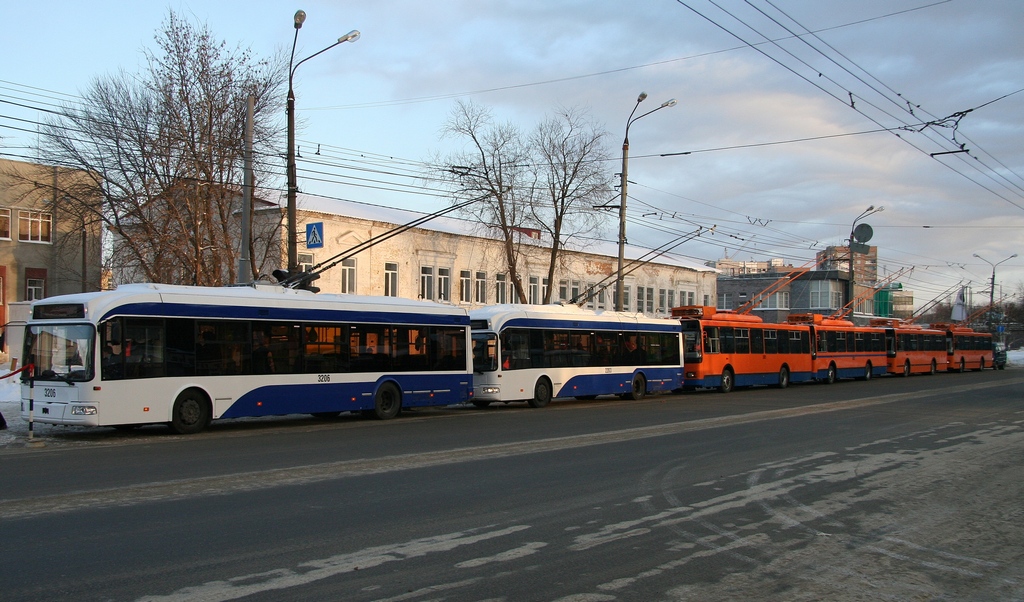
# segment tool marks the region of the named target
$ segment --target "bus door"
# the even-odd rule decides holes
[[[887,357],[892,358],[896,357],[897,353],[897,346],[896,333],[893,328],[885,328],[885,348]]]

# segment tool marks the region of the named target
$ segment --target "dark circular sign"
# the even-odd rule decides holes
[[[865,243],[871,239],[873,235],[873,230],[869,224],[865,223],[858,224],[853,232],[853,237],[856,242]]]

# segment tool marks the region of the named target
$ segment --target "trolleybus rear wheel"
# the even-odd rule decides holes
[[[646,378],[641,374],[636,374],[632,381],[631,392],[629,396],[632,400],[640,401],[646,396]]]
[[[783,389],[787,388],[790,382],[790,375],[789,370],[787,366],[783,366],[780,370],[778,378],[778,388]]]
[[[388,382],[381,385],[378,390],[375,396],[374,415],[377,419],[384,420],[391,419],[398,415],[401,408],[401,394],[397,387],[392,383]]]

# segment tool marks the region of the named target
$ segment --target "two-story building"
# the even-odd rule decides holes
[[[78,204],[68,202],[67,195],[82,188],[79,184],[87,177],[81,171],[24,162],[0,159],[0,319],[4,325],[9,321],[8,304],[17,301],[29,301],[55,295],[99,290],[101,279],[101,226],[94,214],[77,210]]]
[[[502,243],[491,236],[487,227],[478,221],[442,216],[368,247],[323,273],[315,283],[322,291],[430,299],[472,307],[490,304],[520,302],[508,274]],[[552,287],[551,302],[566,301],[585,295],[592,286],[595,293],[583,302],[586,307],[613,309],[618,247],[613,243],[589,240],[577,242],[564,252],[552,282],[548,280],[548,245],[539,232],[523,230],[518,244],[522,255],[519,269],[526,303],[542,304],[546,291]],[[420,213],[309,195],[298,196],[299,263],[306,267],[332,263],[335,257],[424,216]],[[645,262],[630,263],[650,250],[626,245],[625,285],[626,309],[654,316],[668,316],[672,306],[713,302],[715,297],[717,270],[673,254],[665,254]],[[306,240],[307,224],[319,224],[313,237],[321,240]]]

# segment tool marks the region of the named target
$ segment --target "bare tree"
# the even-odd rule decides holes
[[[459,101],[444,128],[445,135],[462,137],[468,141],[468,150],[450,155],[442,164],[441,176],[453,185],[458,203],[471,198],[480,198],[479,203],[467,210],[489,228],[502,243],[505,264],[516,295],[521,303],[527,302],[520,275],[522,255],[522,238],[524,230],[536,226],[530,207],[534,187],[530,168],[531,154],[526,140],[518,128],[510,124],[495,124],[489,111],[476,105]]]
[[[502,244],[509,279],[520,302],[527,303],[527,297],[522,278],[525,245],[531,244],[530,231],[546,233],[551,246],[547,251],[547,281],[553,285],[562,250],[576,237],[595,230],[601,220],[592,207],[603,200],[609,189],[610,175],[603,173],[608,152],[603,145],[605,133],[577,109],[565,109],[543,121],[528,136],[512,124],[496,124],[489,111],[476,105],[459,101],[444,128],[445,134],[467,140],[467,150],[454,153],[439,161],[442,179],[451,184],[455,195],[452,203],[460,203],[472,198],[482,199],[467,212],[482,222]],[[555,286],[548,287],[543,303],[549,303]]]
[[[91,174],[80,190],[62,191],[67,201],[101,198],[102,204],[83,204],[79,213],[93,215],[111,233],[110,266],[115,282],[140,280],[218,285],[236,280],[245,110],[248,96],[255,97],[255,189],[278,160],[274,149],[280,146],[281,123],[274,117],[281,114],[285,66],[283,54],[269,60],[255,60],[247,49],[229,49],[225,43],[216,41],[205,26],[197,27],[182,20],[172,10],[155,37],[157,51],[145,50],[148,69],[139,75],[122,72],[93,80],[80,105],[67,105],[43,128],[39,152],[58,164]],[[275,223],[255,222],[253,240],[272,245],[281,218],[278,210]],[[268,257],[267,249],[251,249],[254,276],[267,267],[256,263],[255,257]]]
[[[535,195],[532,210],[534,219],[549,236],[551,243],[548,266],[548,282],[553,283],[561,251],[577,237],[594,232],[600,225],[600,217],[593,208],[606,198],[611,189],[611,175],[605,168],[610,153],[604,143],[607,132],[598,126],[578,109],[562,109],[558,114],[539,123],[530,140],[539,160],[534,165],[538,187],[543,190]],[[542,303],[550,303],[554,286],[549,286]]]

